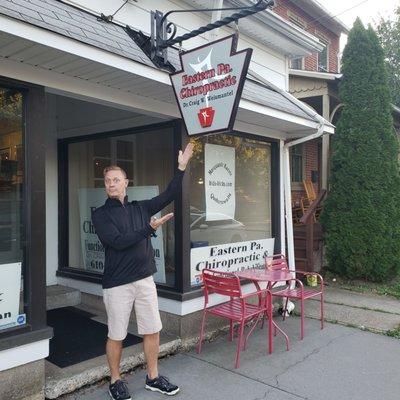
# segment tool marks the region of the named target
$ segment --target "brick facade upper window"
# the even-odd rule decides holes
[[[307,28],[307,23],[300,17],[294,13],[288,10],[287,13],[290,22],[291,22],[300,28],[304,30],[308,29]],[[292,69],[296,69],[300,70],[304,69],[304,62],[303,58],[298,58],[290,60],[290,68]]]
[[[324,48],[317,56],[317,63],[318,71],[323,72],[329,72],[329,39],[324,35],[320,32],[316,30],[315,35],[325,47]]]
[[[278,14],[283,18],[314,36],[318,37],[321,42],[328,46],[320,53],[315,53],[298,59],[290,60],[290,68],[295,69],[300,69],[310,71],[316,71],[329,72],[333,73],[338,72],[338,61],[340,34],[330,29],[328,17],[321,22],[313,16],[307,13],[297,5],[297,0],[276,0],[273,9],[274,13]]]
[[[317,55],[318,63],[318,71],[323,72],[329,72],[328,59],[329,48],[329,44],[328,43],[324,43],[325,45],[324,49]]]
[[[298,58],[290,60],[290,68],[293,69],[301,70],[304,69],[303,60],[303,58]]]

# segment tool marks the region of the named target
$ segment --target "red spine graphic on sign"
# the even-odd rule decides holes
[[[200,124],[203,128],[209,127],[212,125],[215,113],[215,110],[211,107],[206,107],[208,108],[203,108],[199,110],[198,117]]]

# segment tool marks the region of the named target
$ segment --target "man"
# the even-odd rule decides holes
[[[124,171],[120,167],[112,166],[105,168],[104,173],[105,188],[108,198],[103,206],[93,211],[92,218],[97,234],[105,249],[105,266],[103,278],[103,295],[108,321],[108,338],[106,346],[106,352],[111,374],[109,393],[113,400],[130,400],[131,396],[125,383],[121,378],[119,370],[122,352],[122,341],[126,338],[131,310],[134,305],[139,334],[143,336],[144,353],[147,363],[146,389],[173,396],[179,391],[179,387],[171,383],[164,377],[158,374],[159,332],[162,327],[158,306],[157,292],[152,276],[156,271],[153,249],[150,238],[160,226],[173,217],[173,212],[158,219],[152,217],[173,201],[180,188],[185,169],[193,153],[193,144],[188,144],[184,152],[180,151],[178,158],[178,170],[165,191],[159,195],[149,200],[128,202],[126,191],[129,182]]]

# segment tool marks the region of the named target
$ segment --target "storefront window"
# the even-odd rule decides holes
[[[129,200],[141,200],[153,197],[165,190],[174,173],[173,133],[171,127],[155,131],[102,138],[68,144],[68,177],[69,267],[102,275],[104,268],[104,250],[95,233],[91,220],[91,210],[104,204],[106,197],[104,188],[103,169],[110,165],[118,165],[126,171],[129,181],[127,192]],[[152,238],[152,242],[155,253],[158,272],[154,276],[155,282],[173,286],[175,282],[175,248],[174,223],[172,219],[159,230],[156,238]],[[162,213],[174,212],[173,202]]]
[[[19,91],[0,87],[0,330],[26,324],[24,304],[23,275],[24,247],[23,198],[24,168],[23,137],[23,95]]]
[[[190,214],[191,262],[191,282],[194,286],[199,283],[199,274],[204,267],[232,271],[262,265],[264,253],[273,251],[273,243],[271,228],[271,147],[269,143],[228,135],[212,135],[195,139],[194,157],[191,163],[190,196],[191,201]]]

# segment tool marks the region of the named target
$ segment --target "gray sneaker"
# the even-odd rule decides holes
[[[122,380],[118,380],[112,384],[109,385],[109,393],[110,395],[113,400],[132,400],[131,396],[128,389],[127,384]]]
[[[146,376],[146,384],[145,389],[157,392],[171,396],[176,394],[180,391],[179,387],[169,382],[168,378],[165,377],[160,375],[156,378],[152,380],[151,381],[147,375]]]

